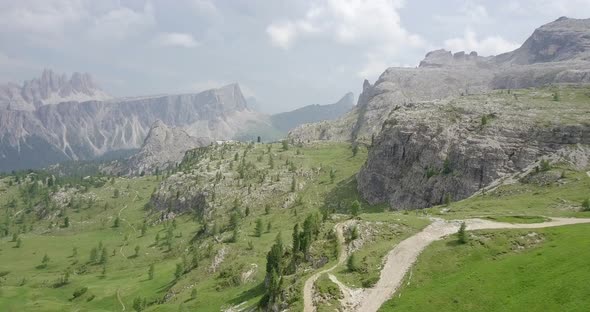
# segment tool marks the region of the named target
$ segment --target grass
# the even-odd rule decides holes
[[[480,231],[472,233],[469,244],[458,245],[454,236],[434,243],[425,250],[412,270],[411,279],[407,280],[395,297],[383,306],[380,311],[554,311],[587,311],[590,273],[587,263],[590,256],[590,249],[586,248],[590,243],[590,225],[576,225],[545,229],[504,231]]]

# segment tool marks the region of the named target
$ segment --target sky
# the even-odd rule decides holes
[[[103,89],[114,96],[133,96],[169,93],[197,92],[237,82],[246,96],[255,97],[262,110],[269,113],[285,111],[306,105],[334,103],[348,91],[358,96],[364,79],[374,82],[385,69],[394,66],[415,67],[428,51],[443,48],[453,51],[476,51],[481,55],[493,55],[514,50],[538,27],[560,17],[590,18],[590,0],[371,0],[67,0],[0,0],[0,82],[21,82],[38,76],[45,67],[60,73],[89,72]]]

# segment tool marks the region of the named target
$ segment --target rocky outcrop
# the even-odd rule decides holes
[[[152,125],[140,150],[134,155],[126,159],[114,161],[103,168],[103,172],[107,172],[113,175],[129,175],[150,174],[173,167],[181,162],[186,151],[193,148],[205,146],[210,144],[211,140],[206,137],[197,138],[189,135],[183,130],[175,127],[169,127],[159,120]]]
[[[496,180],[524,169],[545,157],[560,155],[562,161],[568,150],[576,150],[578,145],[590,145],[590,124],[586,121],[589,111],[582,97],[585,89],[565,88],[558,91],[544,89],[521,91],[514,93],[495,91],[488,94],[467,96],[445,100],[407,103],[396,108],[385,123],[370,152],[367,162],[357,176],[359,190],[363,197],[371,203],[387,202],[393,209],[407,209],[427,207],[443,203],[446,197],[452,200],[459,200],[467,197]],[[555,91],[564,100],[553,101]]]
[[[168,95],[109,101],[70,102],[51,105],[44,105],[33,111],[0,110],[0,151],[0,171],[46,166],[59,161],[92,159],[110,152],[115,151],[141,148],[152,124],[158,120],[169,126],[181,128],[193,137],[207,137],[213,140],[233,138],[244,129],[256,123],[269,124],[266,117],[249,109],[238,85],[234,84],[222,88],[210,90],[195,94]],[[28,159],[46,153],[52,157],[40,157]]]
[[[397,108],[411,102],[438,100],[470,94],[479,94],[498,89],[510,89],[525,88],[567,83],[590,83],[590,19],[575,19],[561,18],[536,30],[530,38],[517,50],[494,57],[481,57],[475,52],[466,53],[462,52],[453,53],[443,50],[439,50],[428,53],[418,68],[388,68],[373,85],[364,82],[363,91],[355,108],[350,113],[335,121],[302,126],[290,132],[290,139],[302,142],[320,140],[355,141],[369,143],[372,137],[378,134],[382,125]]]
[[[49,104],[56,104],[62,102],[81,102],[95,100],[106,100],[112,98],[108,94],[99,88],[89,73],[73,73],[69,79],[65,74],[61,75],[55,73],[49,69],[45,69],[40,78],[36,78],[25,82],[22,86],[12,83],[0,85],[0,109],[15,110],[23,110],[32,111],[41,106]]]

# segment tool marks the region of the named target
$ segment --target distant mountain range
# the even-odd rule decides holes
[[[159,128],[168,127],[176,132],[186,133],[191,139],[183,140],[186,144],[179,144],[174,140],[165,140],[159,143],[171,143],[170,149],[165,147],[159,149],[177,155],[170,160],[167,154],[162,157],[145,157],[154,150],[143,150],[144,154],[129,160],[126,164],[133,164],[132,169],[119,169],[120,172],[134,173],[148,169],[148,165],[171,164],[183,152],[181,146],[187,149],[196,147],[192,142],[201,145],[206,141],[235,139],[254,140],[260,135],[266,141],[276,140],[286,135],[287,131],[304,123],[339,117],[343,112],[351,108],[352,95],[348,95],[336,104],[326,106],[314,105],[292,112],[269,116],[250,108],[237,83],[195,94],[176,94],[117,99],[110,96],[96,85],[90,74],[75,73],[68,79],[66,75],[58,75],[49,70],[44,70],[41,77],[24,82],[22,86],[12,83],[0,86],[0,171],[5,171],[43,167],[60,162],[74,160],[90,160],[128,150],[137,150],[146,145],[145,140],[156,122],[159,122]]]
[[[301,108],[288,112],[276,114],[271,116],[271,121],[274,127],[284,132],[287,132],[295,128],[300,125],[308,123],[317,122],[324,120],[332,120],[337,118],[349,111],[354,107],[354,97],[353,93],[348,93],[339,100],[339,101],[333,104],[323,105],[318,104],[305,106]]]

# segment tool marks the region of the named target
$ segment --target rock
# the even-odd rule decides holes
[[[152,125],[144,142],[139,152],[127,159],[120,161],[115,161],[104,167],[102,171],[114,175],[128,175],[151,174],[158,170],[162,172],[167,169],[181,162],[187,150],[208,145],[212,142],[209,138],[197,138],[189,136],[184,130],[173,127],[169,127],[159,120]]]
[[[590,83],[590,19],[573,19],[563,18],[538,28],[529,39],[518,50],[493,57],[482,57],[473,52],[467,55],[463,52],[453,54],[449,51],[439,50],[429,52],[418,68],[388,68],[372,86],[365,81],[363,85],[363,91],[354,110],[339,119],[301,126],[291,131],[288,137],[299,142],[308,142],[317,140],[356,141],[369,144],[373,136],[378,134],[385,120],[399,107],[411,102],[439,100],[462,95],[485,93],[497,89],[511,89],[536,87],[564,83]]]
[[[222,88],[209,90],[196,94],[169,95],[106,101],[71,102],[40,106],[33,111],[15,110],[0,110],[0,171],[36,168],[67,160],[87,160],[126,150],[137,149],[141,147],[152,125],[158,120],[169,126],[180,128],[190,135],[196,137],[206,137],[212,140],[221,140],[230,139],[254,125],[269,124],[268,117],[249,110],[237,83]],[[81,77],[76,78],[81,88],[87,85],[87,78]]]
[[[563,101],[556,105],[550,103],[551,93],[544,94],[546,101],[539,101],[540,94],[521,95],[517,99],[497,92],[490,94],[469,96],[437,101],[409,103],[392,112],[369,154],[368,160],[357,176],[359,192],[372,204],[386,202],[394,209],[407,209],[428,207],[442,203],[447,195],[453,200],[464,199],[496,180],[523,170],[544,156],[567,159],[563,151],[570,150],[571,159],[582,162],[586,160],[577,156],[578,145],[588,146],[590,142],[590,125],[584,121],[587,113],[583,105]],[[485,115],[486,125],[481,123]]]
[[[106,100],[112,97],[99,88],[94,82],[90,74],[73,73],[70,79],[63,75],[59,75],[48,69],[45,69],[40,78],[25,81],[22,86],[12,83],[0,85],[0,109],[21,110],[32,111],[43,105],[53,104],[72,101],[79,102],[94,100]]]

